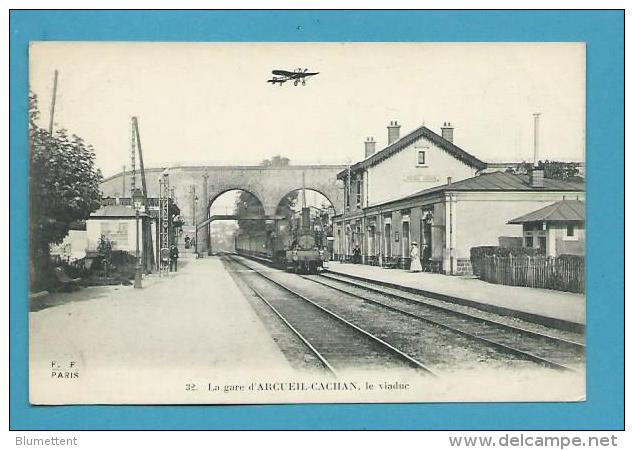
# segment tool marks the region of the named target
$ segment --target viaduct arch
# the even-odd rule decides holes
[[[206,218],[211,203],[222,194],[231,190],[245,190],[256,196],[261,202],[266,216],[274,216],[279,202],[287,193],[301,188],[304,182],[305,188],[318,191],[330,200],[337,215],[343,211],[343,188],[336,183],[336,174],[348,167],[344,165],[291,165],[282,167],[259,166],[178,166],[169,168],[170,188],[174,188],[174,197],[181,210],[181,214],[186,224],[193,225],[194,215],[198,223]],[[131,172],[126,170],[103,180],[101,187],[103,195],[107,197],[129,197]],[[145,168],[148,196],[159,197],[159,185],[158,180],[165,168]],[[137,172],[137,185],[140,185],[140,177]],[[194,202],[194,191],[199,201]],[[124,193],[124,177],[126,191]]]

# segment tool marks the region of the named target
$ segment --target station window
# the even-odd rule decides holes
[[[567,237],[574,237],[574,225],[567,225],[567,229],[566,233]]]
[[[533,237],[531,236],[526,236],[525,239],[525,247],[530,248],[534,247],[533,246]]]
[[[426,163],[426,154],[425,150],[418,150],[417,155],[417,165],[425,165]]]
[[[358,179],[356,182],[356,205],[359,209],[361,207],[362,195],[362,180]]]

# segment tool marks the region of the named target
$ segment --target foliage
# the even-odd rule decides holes
[[[264,160],[260,163],[261,166],[270,167],[284,167],[289,166],[290,162],[290,158],[284,157],[280,155],[276,155],[272,157]]]
[[[535,256],[539,254],[539,249],[526,247],[512,247],[490,246],[479,246],[470,248],[470,253],[471,259],[486,256],[496,256],[505,257],[510,255],[515,256]]]
[[[247,191],[241,192],[236,201],[235,213],[239,216],[252,215],[264,215],[263,207],[258,199]],[[291,214],[291,209],[295,204],[299,195],[298,191],[293,191],[285,196],[281,201],[276,212],[277,214],[287,216]],[[238,227],[243,232],[251,233],[264,231],[266,227],[264,221],[238,220]],[[290,163],[290,159],[281,155],[277,155],[264,160],[259,165],[266,167],[287,167]]]
[[[255,196],[248,192],[242,191],[236,200],[235,210],[235,214],[239,216],[260,216],[264,215],[264,211],[260,202]],[[255,231],[264,230],[265,226],[264,221],[242,220],[237,220],[239,229],[249,233]]]
[[[539,161],[537,167],[538,170],[543,170],[545,178],[562,180],[566,181],[575,179],[579,177],[579,168],[577,163],[572,162],[552,161],[547,160],[543,161]],[[506,172],[520,174],[530,174],[534,168],[534,164],[524,161],[519,164],[517,168],[508,168]]]
[[[52,135],[46,130],[38,126],[39,114],[36,95],[30,93],[29,100],[30,194],[30,241],[31,257],[34,264],[34,284],[37,285],[43,271],[47,269],[50,244],[59,244],[67,234],[72,223],[85,219],[100,206],[100,184],[102,177],[101,173],[95,166],[95,157],[93,148],[76,135],[71,135],[64,129],[58,130]]]
[[[579,169],[577,164],[572,162],[564,162],[550,161],[546,160],[542,164],[541,160],[538,167],[544,169],[544,177],[547,178],[556,179],[566,181],[578,177],[579,173]]]
[[[542,254],[542,249],[525,247],[512,247],[490,246],[479,246],[470,248],[470,258],[474,275],[479,276],[481,273],[481,264],[482,258],[489,256],[506,257],[511,256],[515,257],[528,256],[537,256]]]

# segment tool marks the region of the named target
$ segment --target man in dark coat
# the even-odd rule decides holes
[[[356,264],[360,264],[361,262],[361,250],[358,243],[356,243],[353,250],[353,263]]]
[[[176,245],[172,244],[171,248],[170,249],[170,271],[177,271],[177,262],[179,255],[178,249]]]

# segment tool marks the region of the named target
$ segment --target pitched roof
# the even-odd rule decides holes
[[[577,200],[562,200],[532,212],[511,220],[508,224],[520,224],[530,222],[538,222],[585,221],[585,205],[583,201]]]
[[[479,170],[486,168],[487,164],[424,126],[421,126],[388,146],[382,150],[359,162],[350,167],[350,171],[354,171],[367,168],[375,165],[407,147],[420,139],[425,138],[433,143],[464,163]],[[340,172],[336,177],[340,178],[348,172],[345,170]]]
[[[89,218],[98,218],[111,217],[115,218],[117,217],[121,218],[123,217],[128,218],[126,217],[134,218],[136,214],[134,209],[130,206],[118,205],[108,205],[100,208],[96,211],[91,214]],[[139,216],[145,216],[146,214],[142,211]]]
[[[580,180],[572,180],[566,181],[548,178],[544,178],[543,183],[543,187],[539,188],[530,186],[529,176],[503,172],[486,173],[452,183],[426,189],[415,193],[407,197],[411,197],[441,191],[451,190],[452,191],[585,191],[585,184]]]

